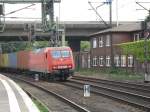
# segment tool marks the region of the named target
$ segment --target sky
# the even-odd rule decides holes
[[[100,5],[104,2],[106,2],[106,0],[62,0],[60,4],[56,3],[55,6],[55,18],[58,17],[62,21],[96,21],[100,20],[94,11],[93,11],[88,3],[88,1],[90,1],[94,7],[96,7]],[[118,0],[118,19],[120,21],[138,21],[143,19],[148,15],[148,11],[142,10],[136,10],[138,9],[142,9],[142,8],[134,2],[139,1],[137,2],[143,1],[150,2],[150,0]],[[41,5],[39,4],[37,4],[27,9],[22,10],[12,14],[10,14],[6,17],[17,17],[36,18],[41,18]],[[109,19],[109,6],[110,5],[106,4],[97,9],[98,12],[102,18],[106,21],[110,20]],[[5,14],[9,14],[8,13],[21,8],[31,5],[32,4],[9,4],[5,5]],[[116,13],[116,2],[117,0],[112,0],[112,20],[115,21],[116,21],[117,16]],[[150,3],[141,3],[141,5],[142,5],[148,9],[150,9]],[[35,21],[39,19],[32,20]],[[12,19],[10,20],[15,20],[13,19]]]

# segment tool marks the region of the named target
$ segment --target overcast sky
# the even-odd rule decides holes
[[[89,6],[88,1],[94,2],[98,2],[100,3],[93,3],[91,4],[95,7],[102,4],[101,2],[105,2],[105,0],[61,0],[61,3],[59,4],[55,4],[55,17],[60,15],[60,20],[63,21],[95,21],[99,19],[96,15],[96,13],[92,10],[88,10],[91,9],[90,4]],[[134,2],[139,1],[148,1],[150,2],[150,0],[118,0],[118,19],[121,21],[136,21],[142,19],[143,19],[148,15],[148,11],[144,11],[144,10],[137,11],[136,9],[141,9],[141,7]],[[40,4],[37,4],[27,9],[22,10],[12,14],[8,15],[8,17],[19,17],[40,18],[41,16],[41,8]],[[107,21],[109,20],[109,6],[106,4],[98,8],[98,10],[97,10],[103,19]],[[10,12],[21,8],[27,6],[31,4],[24,4],[26,5],[20,4],[15,5],[13,4],[7,4],[5,7],[5,14],[6,14]],[[112,3],[112,15],[113,21],[116,21],[116,0],[113,0]],[[143,3],[142,5],[147,8],[150,9],[150,3],[146,3],[148,4]],[[60,8],[60,13],[59,11]]]

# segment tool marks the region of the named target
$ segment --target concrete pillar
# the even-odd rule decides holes
[[[68,44],[71,48],[73,52],[79,52],[80,50],[80,40],[68,40]]]

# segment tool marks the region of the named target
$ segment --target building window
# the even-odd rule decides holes
[[[141,34],[134,34],[134,41],[139,41],[140,35]]]
[[[93,48],[96,48],[97,46],[97,42],[96,38],[93,38]]]
[[[91,63],[90,65],[91,60],[90,59],[90,55],[88,55],[88,68],[91,68]]]
[[[125,55],[121,55],[121,67],[125,67],[126,65],[126,56]]]
[[[119,55],[115,55],[114,58],[114,63],[116,67],[119,67],[120,64]]]
[[[103,47],[103,37],[101,37],[103,36],[99,37],[99,47]]]
[[[82,68],[85,68],[85,58],[83,54],[82,56],[82,62],[81,60],[82,64]]]
[[[110,56],[106,56],[106,66],[108,66],[109,68],[110,64]]]
[[[103,60],[104,62],[103,56],[100,56],[99,59],[99,66],[103,66]]]
[[[130,55],[128,57],[128,67],[133,67],[133,57],[134,56]]]
[[[106,35],[106,46],[110,46],[110,35]]]
[[[93,66],[97,66],[97,58],[96,55],[93,59]]]

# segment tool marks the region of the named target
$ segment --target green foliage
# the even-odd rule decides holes
[[[144,53],[144,47],[145,43],[144,40],[140,40],[142,41],[130,42],[117,45],[120,46],[125,54],[131,54],[135,56],[140,62],[144,62],[146,60],[150,61],[150,40],[147,41],[148,49],[148,55],[147,59],[145,58]]]
[[[81,51],[89,51],[90,49],[90,42],[88,41],[81,41]]]
[[[22,50],[29,50],[33,49],[46,47],[49,46],[49,42],[47,41],[36,41],[31,43],[27,42],[12,42],[4,43],[0,43],[2,48],[2,52],[5,53],[16,52]]]
[[[48,109],[43,105],[41,103],[34,99],[32,99],[33,101],[36,105],[40,111],[41,112],[48,112]]]
[[[25,48],[29,47],[29,44],[26,42],[16,42],[18,43],[13,42],[10,42],[6,43],[1,43],[2,51],[3,53],[16,52],[20,50],[24,50]]]
[[[147,21],[150,21],[150,15],[148,15],[145,20],[145,21],[149,22]]]
[[[79,74],[84,76],[97,77],[106,79],[121,80],[143,80],[144,78],[144,76],[142,74],[134,73],[131,71],[127,71],[123,69],[116,68],[112,69],[113,68],[108,69],[110,68],[100,69],[91,68],[89,69],[79,69],[76,71],[78,75]]]
[[[49,46],[49,42],[47,41],[35,41],[32,46],[34,47],[32,48],[41,48]]]

